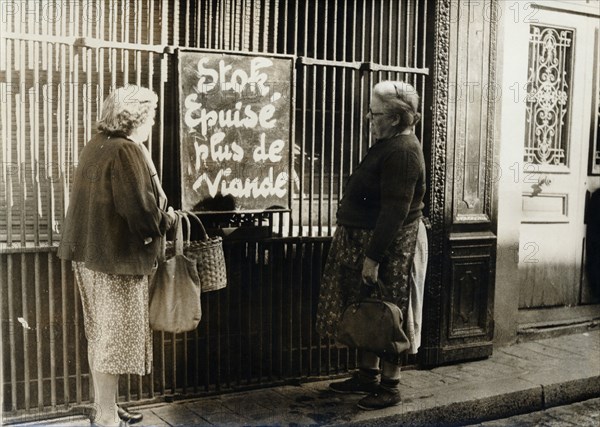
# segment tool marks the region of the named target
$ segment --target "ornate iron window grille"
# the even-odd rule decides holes
[[[565,29],[536,25],[531,25],[529,43],[529,61],[526,106],[526,127],[524,160],[529,163],[547,166],[568,166],[568,119],[572,72],[571,73],[572,57],[573,31]]]

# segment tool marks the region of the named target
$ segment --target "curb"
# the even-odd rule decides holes
[[[420,408],[392,415],[386,415],[342,423],[328,424],[332,426],[388,426],[392,425],[415,426],[464,425],[499,419],[546,409],[556,406],[564,405],[593,398],[600,397],[600,375],[591,377],[545,385],[539,385],[496,395],[454,402],[441,405],[427,405]],[[414,402],[407,401],[405,405],[409,405]]]

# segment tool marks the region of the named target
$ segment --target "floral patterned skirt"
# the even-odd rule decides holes
[[[144,375],[150,373],[152,364],[152,335],[149,323],[148,311],[149,303],[149,288],[147,276],[107,274],[87,269],[84,263],[73,261],[73,268],[80,292],[83,308],[85,333],[88,343],[88,353],[91,368],[99,372],[114,374],[131,374]]]
[[[316,329],[322,337],[335,338],[337,325],[343,310],[347,305],[360,299],[363,285],[361,273],[366,250],[373,234],[372,230],[338,226],[335,232],[322,277],[316,319]],[[398,306],[407,320],[410,290],[409,283],[410,271],[415,252],[416,242],[420,219],[401,228],[385,253],[384,258],[379,266],[379,277],[385,286],[390,300]]]

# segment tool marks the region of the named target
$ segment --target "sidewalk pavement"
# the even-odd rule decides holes
[[[138,426],[190,426],[194,425],[263,426],[311,426],[334,425],[344,426],[425,425],[451,425],[470,424],[534,411],[600,396],[600,330],[522,343],[496,349],[489,359],[440,367],[429,370],[403,371],[401,382],[403,402],[398,406],[376,411],[363,411],[355,406],[361,395],[340,395],[328,390],[329,381],[305,383],[298,386],[284,386],[176,402],[128,408],[141,411],[145,418]],[[71,419],[27,425],[82,425],[82,420]]]

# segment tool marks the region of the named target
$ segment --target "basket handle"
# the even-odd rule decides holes
[[[197,215],[190,211],[183,211],[186,215],[191,217],[195,219],[198,223],[200,228],[201,235],[201,239],[205,241],[209,241],[209,237],[203,224],[199,217]]]

